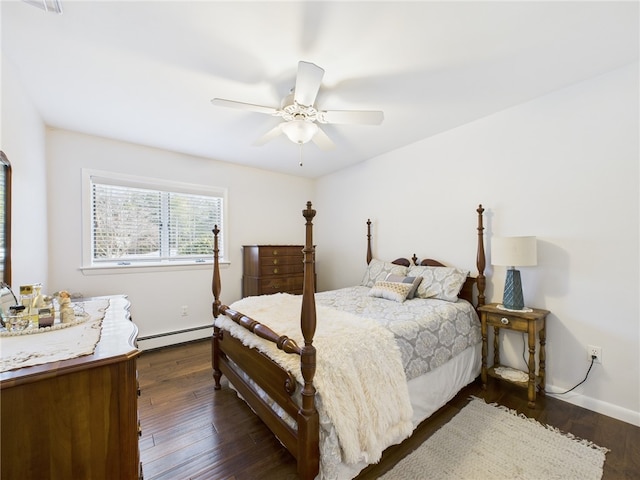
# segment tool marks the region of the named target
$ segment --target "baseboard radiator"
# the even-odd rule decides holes
[[[144,351],[185,343],[211,337],[213,326],[210,324],[206,325],[156,334],[146,336],[138,337],[138,348]]]

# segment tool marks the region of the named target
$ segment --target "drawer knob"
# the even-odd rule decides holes
[[[509,324],[509,319],[505,317],[504,317],[502,318],[501,319],[501,323],[505,325]]]
[[[279,255],[278,254],[278,250],[273,250],[272,254],[275,256]]]
[[[278,259],[273,259],[273,264],[276,265],[278,264]]]
[[[273,273],[273,274],[277,274],[279,273],[279,269],[278,268],[274,268]]]

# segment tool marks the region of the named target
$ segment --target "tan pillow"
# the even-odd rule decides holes
[[[424,277],[419,276],[415,277],[409,276],[405,276],[393,274],[388,274],[385,281],[411,284],[412,287],[407,296],[406,299],[413,299],[418,288]]]
[[[377,281],[369,292],[369,296],[391,300],[401,303],[405,301],[409,292],[412,288],[412,284],[408,283],[391,282],[383,281]]]

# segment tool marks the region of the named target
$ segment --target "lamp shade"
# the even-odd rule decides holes
[[[319,127],[315,123],[300,119],[296,119],[282,124],[282,130],[289,139],[294,143],[303,144],[309,142],[316,133]]]
[[[491,261],[492,265],[505,266],[533,266],[537,265],[537,248],[535,236],[521,236],[517,237],[492,237],[491,242]]]

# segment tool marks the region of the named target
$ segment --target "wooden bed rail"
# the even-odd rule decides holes
[[[302,350],[294,340],[284,335],[279,335],[268,327],[253,319],[222,304],[220,300],[221,287],[219,265],[219,251],[218,236],[220,232],[216,224],[212,231],[214,235],[214,270],[212,282],[212,292],[214,296],[213,308],[212,306],[214,320],[221,314],[226,316],[242,327],[250,331],[259,337],[276,344],[279,349],[287,353],[302,355]],[[216,389],[220,389],[219,380],[220,378],[215,375],[220,372],[216,368],[216,356],[213,357],[214,371],[214,376],[216,379]],[[221,331],[214,326],[214,342],[220,339]]]
[[[237,311],[232,309],[225,305],[221,305],[219,309],[220,314],[225,315],[239,325],[255,334],[257,336],[273,343],[276,344],[277,348],[287,353],[289,353],[301,355],[302,350],[295,341],[285,335],[279,335],[263,324]]]

